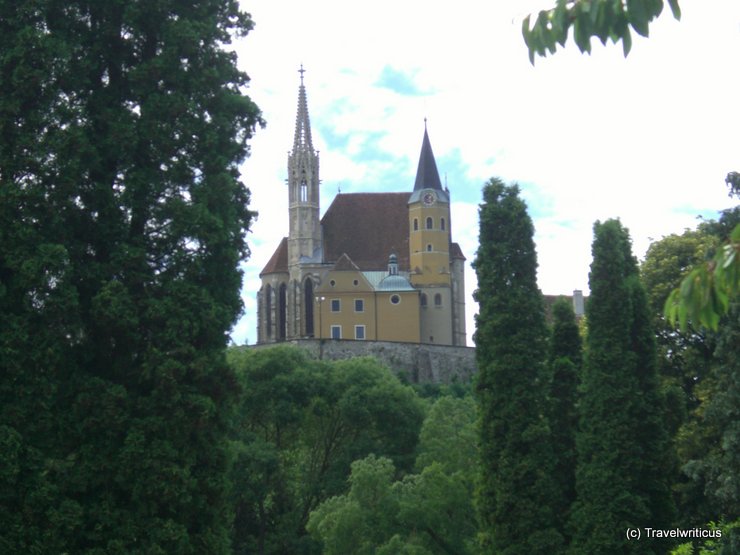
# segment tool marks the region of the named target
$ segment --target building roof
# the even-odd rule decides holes
[[[408,206],[409,193],[340,193],[335,198],[321,220],[324,246],[324,262],[334,262],[346,253],[356,265],[363,270],[386,270],[390,253],[397,253],[399,270],[409,270],[409,239]]]
[[[458,243],[452,242],[449,249],[450,257],[451,259],[455,259],[466,260],[466,258],[463,253]]]
[[[261,277],[266,274],[275,273],[288,272],[288,237],[283,237],[277,248],[260,274]]]
[[[419,191],[423,189],[431,189],[443,191],[439,175],[428,134],[425,126],[424,134],[414,188],[414,191]]]

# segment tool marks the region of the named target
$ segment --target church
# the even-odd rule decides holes
[[[261,287],[257,295],[258,311],[258,343],[265,344],[307,338],[326,340],[380,341],[459,346],[466,346],[464,271],[465,256],[451,235],[450,191],[442,185],[425,124],[415,182],[405,192],[337,194],[324,215],[320,217],[319,153],[313,148],[306,92],[302,68],[293,148],[288,155],[288,193],[289,229],[260,273]]]

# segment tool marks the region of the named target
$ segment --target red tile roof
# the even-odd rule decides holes
[[[338,263],[343,257],[347,257],[353,266],[364,271],[383,271],[387,269],[390,253],[396,253],[398,260],[399,271],[410,271],[409,242],[408,201],[412,193],[341,193],[336,196],[321,220],[323,236],[323,262],[328,263]],[[288,272],[288,259],[287,238],[283,238],[279,245],[260,275],[283,272]],[[450,243],[450,259],[466,259],[457,243]],[[341,265],[345,270],[346,260]]]
[[[337,195],[322,219],[324,247],[324,261],[329,262],[337,261],[345,252],[357,266],[363,270],[383,270],[387,269],[389,254],[396,253],[400,270],[409,270],[409,246],[408,201],[411,193],[346,193]]]
[[[261,277],[266,274],[275,273],[288,272],[288,237],[283,237],[274,253],[260,274]]]

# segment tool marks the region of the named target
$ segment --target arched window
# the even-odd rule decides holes
[[[441,307],[442,305],[442,298],[441,294],[437,293],[434,297],[434,303],[435,307]]]
[[[427,247],[427,252],[432,252],[433,248],[432,244],[428,244]]]
[[[433,220],[431,217],[427,217],[426,220],[426,229],[430,230],[433,229]]]
[[[414,231],[418,231],[419,226],[418,225],[418,219],[416,218],[414,218],[413,223],[413,229]]]
[[[279,292],[279,340],[285,340],[287,335],[287,287],[285,283],[280,285]]]
[[[420,300],[420,304],[422,307],[426,307],[427,305],[427,296],[425,293],[421,293]]]
[[[444,218],[441,218],[440,223],[440,228],[443,232],[444,231],[446,227],[445,220]]]
[[[314,304],[313,283],[311,279],[307,278],[304,284],[304,302],[305,332],[307,336],[312,337],[314,336]]]
[[[265,290],[264,305],[265,315],[265,319],[266,335],[268,338],[272,337],[272,295],[273,297],[272,287],[267,283]]]

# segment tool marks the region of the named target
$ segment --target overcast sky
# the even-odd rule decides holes
[[[243,166],[243,180],[252,192],[251,208],[260,213],[248,237],[252,255],[244,267],[243,297],[246,312],[231,334],[235,344],[256,343],[256,293],[260,286],[258,274],[288,231],[287,153],[292,146],[299,82],[298,67],[303,63],[314,145],[320,152],[321,212],[326,210],[337,193],[412,191],[426,117],[440,176],[452,192],[452,234],[471,263],[477,247],[477,211],[483,185],[492,175],[519,184],[535,225],[540,287],[545,294],[569,294],[576,288],[587,292],[593,222],[618,216],[631,232],[634,253],[642,259],[650,241],[697,226],[697,216],[712,218],[731,204],[723,179],[729,171],[740,169],[740,3],[736,0],[681,0],[682,21],[674,21],[668,9],[651,27],[650,39],[635,39],[629,58],[623,58],[621,45],[593,43],[592,55],[581,55],[571,38],[565,49],[531,66],[521,34],[521,22],[526,13],[551,6],[552,0],[504,0],[443,2],[410,0],[361,3],[342,1],[242,0],[243,9],[252,14],[256,28],[236,45],[240,67],[251,76],[249,94],[258,104],[268,125],[251,140],[251,156]],[[472,346],[475,274],[466,267],[468,344]]]

